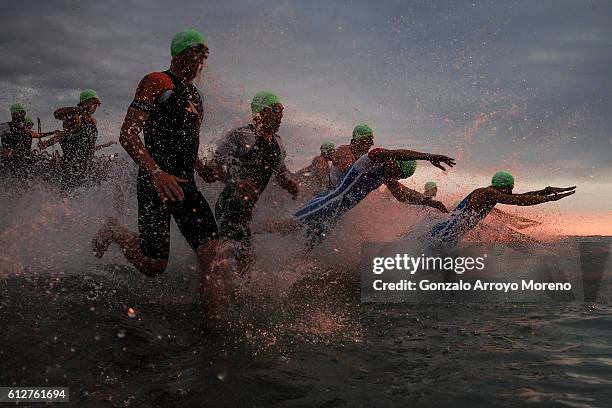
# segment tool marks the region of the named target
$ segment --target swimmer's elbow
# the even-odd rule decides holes
[[[378,162],[387,160],[389,154],[389,150],[381,148],[375,148],[367,153],[369,158],[373,161]]]

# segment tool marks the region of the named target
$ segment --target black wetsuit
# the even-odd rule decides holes
[[[200,95],[195,86],[182,83],[172,72],[166,71],[165,75],[169,76],[172,81],[173,89],[165,92],[155,104],[144,103],[135,99],[131,106],[136,109],[147,112],[149,116],[143,130],[146,149],[161,170],[189,181],[185,184],[180,184],[185,196],[183,201],[163,203],[151,180],[150,175],[143,170],[139,170],[137,186],[138,206],[138,216],[141,248],[145,256],[166,259],[169,255],[170,218],[174,218],[181,232],[191,247],[195,250],[201,245],[217,236],[217,228],[213,213],[205,199],[197,189],[194,178],[194,172],[199,146],[199,138],[200,118],[202,114],[202,103]]]
[[[8,169],[12,175],[20,177],[25,175],[28,167],[31,163],[31,153],[32,139],[31,132],[24,127],[19,127],[12,122],[8,122],[8,131],[2,135],[2,147],[11,151],[10,157],[5,161]]]
[[[98,133],[97,128],[94,122],[83,122],[76,132],[69,134],[59,142],[63,153],[63,170],[66,184],[73,185],[83,182],[87,176],[92,164],[95,154],[95,149]]]
[[[265,189],[273,173],[278,173],[286,171],[284,161],[285,153],[280,143],[279,137],[275,135],[270,142],[258,135],[254,126],[250,125],[230,131],[218,148],[215,155],[217,160],[223,164],[230,176],[229,181],[217,200],[215,211],[219,225],[221,236],[239,243],[246,248],[250,248],[251,240],[250,224],[255,205],[260,195]],[[249,180],[256,186],[257,194],[251,199],[245,200],[237,188],[237,180]]]

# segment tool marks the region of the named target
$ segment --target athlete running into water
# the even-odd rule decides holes
[[[32,139],[45,136],[37,133],[32,130],[33,122],[30,117],[26,115],[25,107],[18,103],[12,105],[10,109],[11,115],[11,121],[0,124],[0,142],[1,146],[0,153],[0,157],[2,157],[2,166],[5,166],[9,172],[18,177],[25,177],[32,159],[31,154]]]
[[[219,226],[221,237],[236,244],[236,258],[242,271],[249,265],[252,259],[251,238],[251,219],[256,203],[268,184],[273,174],[280,187],[287,191],[295,198],[298,193],[297,183],[290,178],[290,174],[285,164],[286,155],[281,139],[277,134],[283,115],[283,106],[277,96],[271,92],[263,91],[256,94],[251,104],[252,123],[246,126],[231,130],[218,145],[211,166],[216,169],[217,177],[226,185],[216,203],[215,212]]]
[[[4,159],[13,158],[22,159],[30,154],[32,139],[29,130],[27,129],[25,120],[26,116],[25,108],[21,104],[17,103],[10,106],[11,121],[4,123],[0,125],[0,141],[2,148],[2,155]]]
[[[370,193],[384,184],[398,201],[407,203],[432,207],[444,212],[448,212],[443,204],[403,185],[398,180],[409,178],[414,174],[417,164],[416,160],[425,160],[430,162],[435,166],[445,171],[442,163],[452,168],[455,164],[454,159],[443,155],[424,153],[401,149],[397,150],[392,150],[377,148],[360,157],[348,170],[338,186],[325,194],[316,196],[293,215],[298,223],[292,222],[293,226],[303,226],[306,230],[309,249],[324,239],[346,212],[352,209]],[[289,230],[293,228],[285,223],[279,224],[278,230]]]
[[[209,50],[202,35],[192,28],[176,33],[171,45],[172,62],[169,70],[146,75],[139,84],[134,99],[129,108],[121,130],[120,143],[139,166],[137,185],[139,234],[130,231],[115,218],[110,218],[102,227],[91,242],[96,257],[102,257],[112,242],[118,244],[129,262],[145,275],[154,276],[161,274],[166,268],[169,255],[170,218],[174,218],[182,234],[196,253],[202,271],[201,294],[207,296],[207,305],[215,308],[222,294],[219,290],[223,283],[211,274],[211,265],[214,258],[217,241],[217,229],[214,216],[208,204],[195,185],[194,172],[202,169],[202,164],[198,161],[199,135],[203,114],[201,97],[193,82],[203,69]],[[142,130],[144,137],[144,146],[138,135]]]
[[[493,210],[496,204],[503,204],[521,206],[530,206],[552,201],[556,201],[575,193],[575,186],[566,188],[552,187],[547,187],[541,190],[519,194],[513,194],[514,180],[512,175],[506,172],[499,172],[494,175],[490,186],[477,189],[472,192],[460,202],[447,219],[436,224],[429,232],[434,243],[439,243],[448,248],[454,247],[465,233],[472,229]]]
[[[96,143],[98,135],[97,122],[93,115],[101,104],[100,100],[96,91],[92,89],[86,89],[80,93],[78,106],[74,107],[65,107],[57,109],[54,113],[55,118],[63,121],[64,130],[57,132],[55,136],[44,141],[39,142],[38,146],[42,151],[58,142],[61,146],[63,154],[62,167],[65,185],[74,186],[84,181],[91,167],[95,154]]]

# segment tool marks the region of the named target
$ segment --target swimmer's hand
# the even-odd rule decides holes
[[[568,187],[564,188],[558,187],[553,187],[549,186],[541,190],[541,195],[548,195],[561,193],[575,190],[576,186]]]
[[[246,179],[240,179],[235,182],[236,186],[236,190],[241,197],[246,201],[256,199],[258,195],[258,190],[256,184],[250,180]]]
[[[557,201],[561,199],[574,194],[576,192],[574,191],[569,191],[569,192],[557,194],[548,195],[547,197],[547,201]]]
[[[426,205],[439,210],[440,211],[444,213],[449,213],[448,209],[445,206],[442,202],[435,200],[429,200]]]
[[[182,201],[184,198],[184,193],[180,185],[189,182],[186,180],[175,176],[160,170],[151,174],[151,180],[163,202],[167,202]]]
[[[442,163],[446,164],[449,168],[454,166],[456,161],[452,158],[442,155],[432,154],[428,159],[432,165],[444,171],[446,171],[446,167],[445,169],[441,164]]]

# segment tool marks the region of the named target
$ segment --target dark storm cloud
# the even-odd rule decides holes
[[[121,115],[129,103],[138,80],[147,72],[168,67],[168,42],[176,30],[190,26],[203,29],[212,50],[203,90],[208,106],[207,131],[215,135],[247,118],[247,100],[259,89],[271,89],[281,94],[287,106],[286,141],[289,154],[310,154],[325,137],[341,142],[356,122],[367,121],[375,127],[379,144],[449,151],[463,150],[467,169],[501,160],[515,160],[529,166],[561,167],[560,174],[565,177],[610,172],[611,90],[609,68],[612,62],[612,33],[609,22],[612,15],[611,3],[563,1],[473,2],[356,2],[241,1],[223,2],[134,2],[118,1],[80,2],[4,2],[0,34],[1,103],[5,106],[17,98],[24,98],[36,113],[46,118],[54,107],[73,102],[80,88],[93,87],[99,90],[104,102],[101,123],[106,120],[109,138],[116,134]],[[594,169],[585,167],[583,163],[602,163]]]

